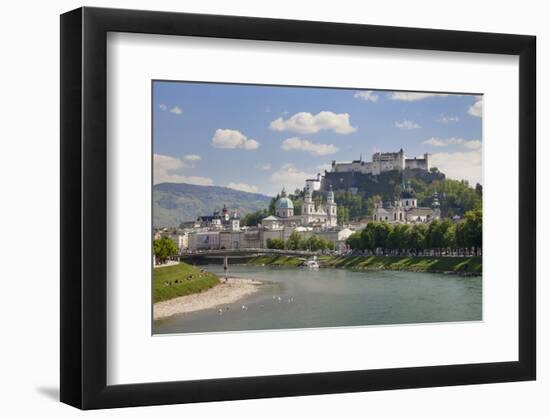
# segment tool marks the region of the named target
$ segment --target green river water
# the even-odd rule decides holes
[[[328,269],[311,270],[299,268],[291,268],[231,265],[229,276],[259,280],[265,283],[258,292],[234,303],[221,306],[223,313],[219,313],[219,307],[172,317],[154,322],[154,334],[177,333],[218,332],[252,330],[285,329],[417,323],[428,323],[460,321],[477,321],[482,319],[482,278],[428,273],[397,271],[355,271],[344,269]],[[223,276],[223,269],[219,264],[204,267]]]

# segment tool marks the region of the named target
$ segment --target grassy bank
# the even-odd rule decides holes
[[[459,257],[408,257],[376,256],[319,256],[318,261],[321,267],[327,267],[344,268],[368,270],[401,270],[417,272],[447,272],[463,274],[482,275],[482,257],[476,257],[469,258]],[[301,266],[303,262],[303,258],[299,258],[287,256],[259,256],[248,261],[248,264],[261,265],[286,266]]]
[[[414,257],[370,256],[366,257],[358,256],[343,257],[321,256],[318,261],[322,266],[372,270],[402,270],[418,272],[448,272],[464,274],[481,275],[482,271],[482,257],[476,257],[467,258],[461,257]]]
[[[200,292],[215,286],[220,282],[218,277],[214,274],[206,271],[202,272],[197,268],[185,263],[181,263],[176,265],[157,268],[153,269],[153,298],[155,302],[167,300],[176,297]]]
[[[304,263],[304,259],[302,258],[288,256],[276,255],[267,255],[265,256],[259,256],[249,259],[246,264],[260,265],[279,266],[300,266]]]

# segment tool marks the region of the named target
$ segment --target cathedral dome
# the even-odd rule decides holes
[[[281,193],[281,197],[276,201],[275,206],[276,209],[294,209],[293,202],[287,196],[287,194],[284,188],[283,189]]]
[[[289,198],[285,197],[282,197],[278,199],[275,206],[276,209],[294,209],[293,202]]]

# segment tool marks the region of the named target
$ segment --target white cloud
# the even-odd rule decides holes
[[[256,140],[252,139],[248,139],[244,144],[244,149],[249,150],[254,150],[259,148],[259,144]]]
[[[153,182],[156,184],[167,182],[174,183],[184,183],[200,185],[212,185],[213,183],[212,179],[210,178],[198,176],[185,176],[172,172],[184,168],[184,163],[181,159],[159,154],[154,154],[153,167]]]
[[[170,112],[177,115],[181,115],[183,112],[183,111],[179,106],[175,106],[170,109]]]
[[[468,149],[477,149],[481,148],[481,140],[469,140],[461,138],[448,138],[442,139],[433,137],[424,141],[423,144],[425,144],[440,147],[445,147],[451,145],[461,145]]]
[[[471,106],[470,106],[467,113],[475,117],[482,117],[483,104],[482,97],[478,96],[476,99],[475,103]]]
[[[408,102],[421,100],[432,97],[445,97],[450,94],[436,93],[429,93],[407,92],[393,92],[388,94],[391,100],[406,101]]]
[[[212,145],[217,148],[227,149],[231,149],[242,148],[248,150],[253,150],[258,148],[259,144],[256,140],[247,138],[244,134],[237,130],[225,129],[217,129],[212,139]]]
[[[303,189],[305,185],[305,179],[310,178],[312,175],[309,173],[297,169],[294,165],[288,163],[283,165],[271,175],[271,181],[275,186],[276,190],[280,191],[282,187],[285,187],[287,191],[293,192],[296,189]]]
[[[442,116],[439,120],[440,122],[445,123],[457,122],[459,121],[459,117],[455,115],[453,116]]]
[[[482,166],[481,149],[473,151],[449,153],[436,153],[431,156],[431,165],[438,168],[442,172],[446,174],[448,178],[459,180],[468,180],[468,181],[472,187],[477,183],[482,184]]]
[[[163,103],[159,104],[159,107],[161,111],[166,111],[167,109],[167,105],[165,104],[161,104]]]
[[[379,97],[379,96],[372,91],[368,90],[364,91],[359,91],[354,94],[354,98],[358,98],[365,101],[377,102]]]
[[[477,140],[473,140],[469,141],[466,141],[462,144],[468,149],[480,149],[482,145],[481,141]]]
[[[316,115],[306,112],[300,112],[295,114],[286,120],[281,117],[271,122],[269,127],[273,130],[280,131],[289,131],[297,133],[306,134],[316,133],[322,130],[332,130],[336,133],[341,134],[347,134],[355,132],[357,129],[350,125],[350,117],[348,113],[342,113],[338,114],[328,111],[321,111]]]
[[[426,144],[439,147],[443,147],[448,145],[444,140],[437,138],[431,138],[429,139],[424,141],[423,144]]]
[[[408,120],[404,120],[401,122],[396,121],[395,124],[396,127],[402,129],[406,129],[408,130],[421,128],[422,127],[418,124],[412,121]]]
[[[270,164],[272,163],[266,163],[262,164],[258,164],[257,163],[256,168],[261,170],[266,171],[270,170],[272,165]]]
[[[228,187],[236,190],[241,191],[252,193],[257,193],[259,189],[255,186],[244,183],[230,183],[226,185]]]
[[[468,141],[462,138],[457,138],[451,137],[453,138],[449,138],[445,139],[445,142],[450,145],[459,145],[463,144]]]
[[[301,139],[297,137],[292,137],[283,141],[281,145],[281,149],[288,151],[301,151],[308,152],[313,155],[320,156],[324,155],[328,155],[336,153],[339,149],[335,146],[331,144],[326,144],[314,143],[309,141],[305,139]]]
[[[183,157],[184,160],[191,161],[200,161],[202,159],[200,155],[192,154],[188,154]]]

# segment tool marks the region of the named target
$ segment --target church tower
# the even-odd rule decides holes
[[[314,213],[315,211],[315,205],[312,199],[312,190],[310,189],[306,189],[303,203],[302,208],[302,214],[305,215],[309,215]]]
[[[334,200],[334,193],[332,189],[332,184],[329,189],[329,191],[327,195],[327,203],[326,207],[327,217],[327,224],[330,226],[336,226],[337,224],[337,206]]]

